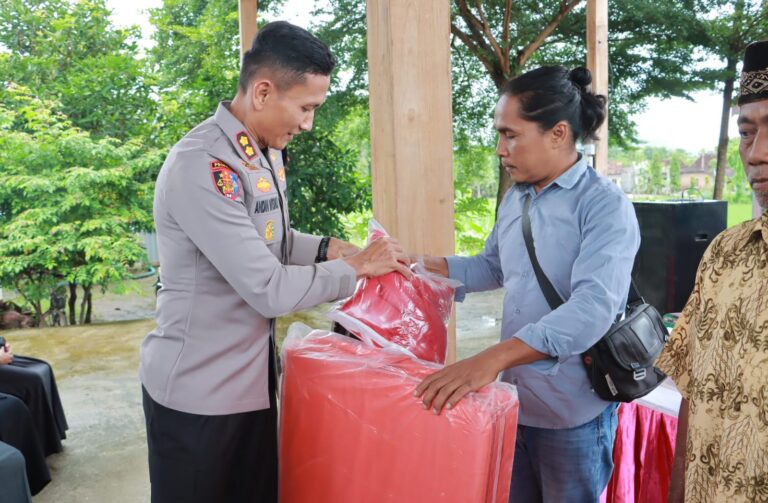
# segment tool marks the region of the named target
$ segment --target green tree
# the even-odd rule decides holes
[[[152,224],[151,208],[152,184],[138,182],[134,172],[141,164],[158,162],[158,152],[146,150],[140,142],[104,138],[98,139],[76,127],[58,111],[59,104],[38,99],[27,89],[17,86],[0,88],[0,163],[3,167],[0,177],[0,285],[16,289],[34,311],[39,324],[45,325],[44,304],[56,283],[63,281],[83,286],[84,294],[80,322],[90,322],[91,291],[94,286],[105,288],[111,283],[130,277],[132,265],[144,260],[145,254],[135,231],[149,229]]]
[[[651,159],[649,165],[650,185],[650,189],[653,194],[657,194],[664,191],[664,183],[663,166],[659,155],[655,154]]]
[[[613,143],[625,144],[634,140],[634,127],[629,117],[642,109],[644,100],[650,96],[679,96],[702,85],[691,78],[689,72],[695,62],[691,49],[692,41],[699,41],[702,35],[694,14],[689,8],[692,1],[681,2],[676,0],[632,2],[632,8],[625,8],[616,0],[609,5],[610,89],[609,94],[610,138]],[[538,4],[493,0],[480,1],[454,0],[455,8],[451,31],[462,43],[457,51],[466,51],[479,61],[496,90],[500,89],[504,82],[533,67],[545,64],[561,64],[569,67],[584,65],[586,58],[586,1],[575,0]],[[499,185],[497,203],[512,181],[499,164]]]
[[[364,210],[370,207],[370,192],[368,188],[369,180],[360,175],[356,165],[357,157],[354,151],[342,149],[331,138],[329,134],[318,131],[303,133],[303,139],[291,144],[287,171],[288,179],[288,198],[290,205],[291,220],[295,228],[302,231],[324,235],[347,237],[341,217],[347,214]],[[339,186],[339,180],[344,180],[344,187]]]
[[[739,138],[730,138],[727,150],[727,164],[733,171],[733,175],[728,182],[728,190],[725,195],[728,200],[733,202],[740,203],[750,202],[752,192],[745,173],[739,150]]]
[[[453,104],[455,143],[459,149],[475,145],[491,149],[493,144],[491,125],[493,106],[500,88],[506,80],[536,66],[544,64],[583,65],[586,59],[585,37],[586,21],[585,0],[565,0],[558,2],[514,2],[503,0],[453,0],[452,24]],[[698,12],[693,0],[635,1],[629,7],[620,0],[613,0],[609,6],[610,82],[609,106],[611,141],[625,146],[635,140],[631,115],[641,110],[645,99],[650,96],[686,96],[688,92],[707,86],[693,70],[698,60],[691,47],[702,43],[704,31],[697,19]],[[319,32],[324,33],[337,54],[341,54],[340,65],[344,73],[350,76],[347,88],[355,99],[367,96],[367,71],[365,3],[354,0],[329,0],[317,13],[331,18],[318,27]],[[497,202],[509,186],[510,179],[504,170],[498,169]],[[464,142],[462,136],[473,139]]]
[[[493,225],[495,196],[497,184],[496,156],[493,151],[480,145],[463,135],[457,135],[457,143],[454,156],[455,209],[456,252],[462,254],[475,254],[481,251],[489,232]]]
[[[684,154],[679,151],[675,151],[670,158],[669,163],[670,188],[673,193],[678,193],[681,189],[681,170],[682,166],[685,162]]]
[[[159,100],[158,122],[155,132],[159,145],[170,146],[178,141],[194,126],[213,114],[219,101],[233,97],[236,91],[239,72],[239,44],[237,2],[222,0],[164,0],[161,7],[149,9],[151,24],[156,28],[152,36],[154,44],[148,53],[148,63]],[[259,2],[260,16],[270,2]]]
[[[713,197],[715,199],[722,199],[728,152],[728,125],[733,99],[735,84],[738,78],[737,66],[747,45],[754,41],[768,38],[768,3],[764,0],[719,0],[714,2],[703,2],[711,8],[714,15],[702,21],[707,30],[707,38],[703,48],[719,62],[718,66],[709,70],[713,82],[718,83],[722,90],[722,106]]]
[[[7,0],[0,3],[0,47],[5,48],[0,53],[0,82],[13,82],[31,89],[38,97],[55,102],[56,110],[67,116],[74,126],[89,132],[96,138],[110,137],[125,140],[145,134],[154,115],[154,105],[137,46],[140,33],[138,28],[119,29],[112,26],[105,0]]]

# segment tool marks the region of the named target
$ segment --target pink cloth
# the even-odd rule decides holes
[[[422,408],[413,391],[422,378],[440,368],[396,351],[372,347],[350,338],[317,331],[304,338],[288,338],[284,344],[280,436],[280,499],[282,503],[432,502],[479,503],[506,503],[508,499],[516,432],[518,405],[515,388],[505,383],[494,383],[466,397],[453,409],[437,416]]]
[[[619,421],[614,448],[614,472],[601,501],[609,503],[664,503],[667,499],[675,446],[677,423],[676,418],[634,403],[622,403],[619,409]]]

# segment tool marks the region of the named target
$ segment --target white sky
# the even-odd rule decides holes
[[[639,138],[649,145],[684,149],[693,153],[697,153],[702,150],[715,150],[718,141],[721,107],[721,97],[715,92],[700,92],[692,95],[694,102],[676,98],[667,100],[649,99],[646,111],[634,117],[636,124]],[[160,6],[163,0],[135,0],[128,2],[117,0],[108,0],[107,4],[113,11],[112,19],[117,25],[124,26],[136,24],[141,27],[144,38],[142,45],[146,46],[151,33],[152,28],[148,21],[147,8]],[[281,18],[303,27],[309,27],[311,13],[315,0],[286,0]],[[736,117],[731,117],[729,125],[729,136],[736,136]]]

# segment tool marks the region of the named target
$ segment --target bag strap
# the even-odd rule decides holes
[[[554,310],[564,303],[563,299],[559,295],[542,269],[536,257],[529,215],[529,209],[532,199],[528,193],[523,207],[522,222],[522,230],[527,251],[530,259],[539,285],[551,309]],[[637,288],[633,279],[631,278],[630,286],[627,299],[627,307],[632,305],[645,303]]]
[[[524,204],[522,218],[522,227],[526,248],[536,276],[539,285],[551,309],[554,310],[564,303],[563,299],[559,295],[554,288],[546,275],[543,271],[536,257],[529,215],[529,209],[532,198],[528,193]]]

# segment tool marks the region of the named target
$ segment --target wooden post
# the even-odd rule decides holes
[[[375,218],[412,253],[427,253],[435,255],[449,255],[454,254],[453,181],[450,43],[450,0],[367,0],[367,8],[373,207]],[[455,326],[453,322],[449,334],[449,361],[455,361]]]
[[[593,76],[592,91],[608,96],[608,0],[588,0],[587,11],[587,66]],[[608,116],[598,132],[599,140],[595,142],[594,168],[602,175],[606,175],[608,166]]]
[[[249,50],[256,35],[257,31],[257,22],[258,0],[239,0],[239,18],[240,54],[240,61],[242,61],[244,53]]]

